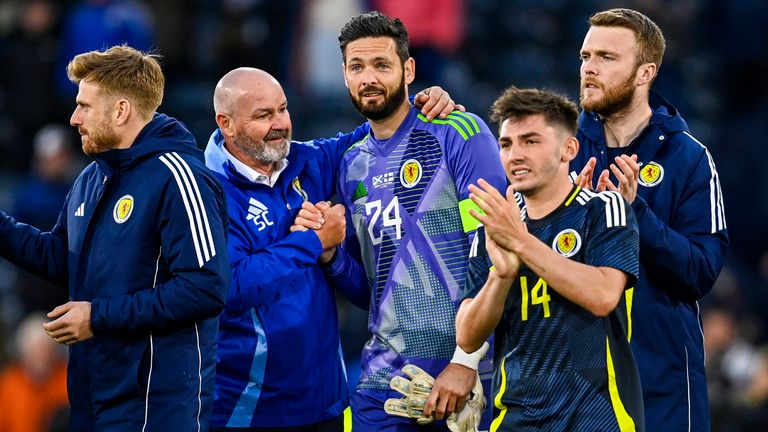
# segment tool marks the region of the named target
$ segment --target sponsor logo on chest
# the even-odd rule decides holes
[[[272,226],[274,222],[269,220],[268,213],[269,215],[269,209],[262,203],[254,198],[250,198],[249,201],[248,215],[246,216],[246,220],[251,221],[256,225],[258,231],[265,230],[268,226]]]
[[[395,176],[395,172],[390,172],[372,177],[372,186],[376,188],[380,188],[389,186],[389,185],[393,184]]]

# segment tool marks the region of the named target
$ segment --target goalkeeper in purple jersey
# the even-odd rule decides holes
[[[367,134],[366,127],[329,139],[317,139],[307,142],[291,141],[292,126],[286,97],[281,85],[267,72],[251,68],[237,68],[221,78],[214,92],[217,128],[212,135],[205,152],[207,165],[215,173],[226,193],[229,222],[228,250],[232,272],[232,281],[224,312],[219,316],[218,351],[214,402],[211,420],[212,431],[249,431],[300,430],[304,432],[342,432],[348,424],[348,387],[340,350],[333,278],[343,279],[346,253],[335,246],[344,238],[344,212],[341,206],[329,208],[325,201],[333,195],[336,172],[344,150]],[[440,88],[428,88],[416,103],[422,103],[427,117],[450,112],[453,105]],[[301,208],[313,203],[324,209],[322,226],[293,227]]]
[[[429,121],[409,104],[407,87],[415,77],[415,61],[409,57],[407,32],[401,21],[375,12],[356,16],[344,26],[339,37],[344,63],[344,76],[353,104],[368,120],[370,134],[347,150],[341,164],[339,178],[339,197],[347,207],[351,230],[348,242],[359,247],[365,278],[356,282],[362,292],[370,298],[369,330],[373,334],[363,349],[361,380],[351,399],[354,430],[426,430],[416,425],[432,418],[437,420],[461,410],[475,383],[478,359],[456,351],[454,320],[459,302],[463,298],[467,266],[466,260],[475,228],[468,217],[468,186],[482,176],[501,189],[505,183],[495,138],[485,123],[474,114],[455,112],[444,119]],[[383,407],[388,398],[399,402],[400,394],[390,388],[390,383],[405,365],[417,366],[435,379],[430,393],[422,398],[422,407],[416,407],[405,401],[399,417],[384,411]],[[445,424],[439,421],[425,427],[434,429],[445,428]],[[480,373],[491,370],[487,361],[480,365]]]

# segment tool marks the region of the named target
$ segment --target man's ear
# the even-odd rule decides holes
[[[133,108],[130,102],[126,99],[123,98],[116,101],[113,106],[113,116],[116,126],[123,126],[128,123],[129,119],[132,114]]]
[[[342,68],[344,83],[347,89],[349,89],[349,85],[347,79],[346,67],[346,63],[344,62],[342,62]]]
[[[224,136],[230,137],[234,136],[234,128],[233,123],[231,117],[225,114],[221,113],[217,113],[215,119],[218,126]]]
[[[636,76],[637,85],[641,85],[648,84],[652,82],[656,75],[658,70],[658,66],[654,63],[646,63],[639,66],[637,71]]]
[[[406,61],[404,65],[404,79],[406,85],[409,85],[414,81],[415,77],[415,60],[410,56]]]
[[[563,151],[561,155],[561,161],[568,163],[573,160],[577,156],[579,147],[579,143],[576,137],[571,136],[567,138],[564,144]]]

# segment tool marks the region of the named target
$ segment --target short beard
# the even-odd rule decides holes
[[[584,85],[582,84],[581,88],[580,101],[582,109],[588,112],[594,112],[604,117],[609,117],[625,110],[630,106],[634,97],[636,89],[634,85],[634,75],[631,74],[626,80],[614,88],[603,88],[604,92],[603,97],[593,102],[586,102],[584,99]]]
[[[291,139],[290,132],[285,130],[275,130],[269,132],[267,136],[262,140],[254,139],[244,134],[237,134],[233,139],[233,144],[238,150],[249,158],[253,160],[265,163],[275,163],[281,161],[286,158],[289,152]],[[267,141],[279,137],[285,137],[282,143],[272,146],[267,144]]]
[[[349,92],[350,99],[357,110],[359,112],[369,120],[382,120],[391,116],[400,106],[406,97],[404,74],[399,84],[392,95],[385,95],[385,100],[383,104],[377,106],[368,104],[364,105],[360,100],[360,96],[356,96],[350,88]]]
[[[89,156],[93,156],[99,153],[113,149],[119,144],[119,139],[113,128],[107,113],[99,125],[97,129],[90,133],[86,131],[92,144],[91,146],[87,148],[83,146],[84,153]]]

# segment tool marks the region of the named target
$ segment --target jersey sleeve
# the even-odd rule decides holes
[[[676,208],[669,225],[656,216],[653,211],[639,195],[632,206],[636,213],[640,230],[640,244],[649,265],[660,276],[671,281],[665,286],[674,287],[676,291],[668,294],[685,299],[699,299],[709,292],[714,284],[724,264],[728,243],[728,236],[723,206],[722,191],[716,169],[711,157],[706,149],[699,156],[687,181],[679,203],[673,204]]]
[[[170,279],[155,286],[130,294],[94,299],[92,303],[92,325],[95,333],[163,328],[182,323],[189,323],[216,316],[222,311],[229,286],[229,266],[226,242],[226,230],[227,218],[224,194],[221,186],[205,168],[190,164],[182,157],[175,160],[178,176],[171,177],[161,196],[163,201],[158,219],[162,258],[167,263]],[[178,205],[183,202],[189,205]]]
[[[344,154],[352,145],[366,137],[369,133],[370,129],[369,123],[365,122],[356,128],[353,132],[339,133],[334,138],[326,138],[316,139],[310,142],[319,147],[322,153],[323,161],[323,166],[328,167],[329,171],[328,180],[335,183],[336,175],[342,158]]]
[[[474,298],[484,286],[490,273],[490,269],[493,264],[487,252],[485,245],[485,238],[486,234],[483,226],[477,228],[476,234],[473,238],[468,259],[468,265],[466,281],[463,288],[461,299]]]
[[[325,269],[325,273],[332,287],[340,292],[349,299],[351,303],[360,308],[366,310],[368,309],[371,297],[365,270],[360,259],[359,248],[355,239],[350,238],[350,241],[345,241],[343,246],[339,246],[336,257]]]
[[[483,178],[503,194],[506,189],[507,182],[500,160],[499,147],[496,139],[484,122],[474,114],[454,112],[448,118],[454,118],[455,130],[446,144],[448,167],[454,178],[457,191],[462,221],[465,232],[475,231],[478,223],[469,213],[469,208],[476,208],[469,198],[469,184],[477,184],[478,179]]]
[[[367,273],[364,266],[361,251],[360,242],[357,236],[350,209],[354,208],[354,200],[349,191],[344,187],[346,175],[347,165],[342,163],[337,179],[338,183],[338,200],[348,209],[345,213],[346,221],[346,234],[340,251],[345,253],[339,256],[330,268],[326,269],[326,273],[332,285],[346,297],[356,306],[363,309],[368,309],[371,301],[371,292]],[[361,141],[356,139],[353,144]]]
[[[624,271],[630,278],[626,288],[632,287],[636,284],[639,273],[639,237],[638,228],[634,212],[618,192],[602,192],[590,201],[591,207],[589,213],[588,228],[589,238],[582,239],[585,243],[585,264],[597,267],[609,267]]]

